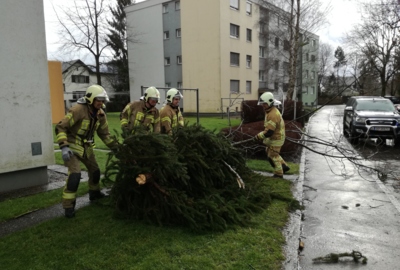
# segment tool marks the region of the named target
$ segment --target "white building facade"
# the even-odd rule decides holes
[[[195,112],[197,99],[194,92],[186,89],[199,89],[200,113],[216,113],[239,109],[241,100],[256,100],[264,91],[272,91],[279,97],[285,96],[288,77],[285,73],[288,53],[284,51],[285,39],[282,35],[276,35],[278,29],[287,35],[287,29],[267,7],[260,7],[255,1],[245,0],[187,0],[183,1],[149,0],[126,7],[128,36],[134,36],[138,42],[128,42],[131,99],[139,99],[142,86],[174,87],[183,89],[183,108],[185,112]],[[316,95],[311,92],[313,80],[308,81],[310,92],[306,93],[302,90],[303,80],[303,70],[307,69],[311,74],[318,62],[308,63],[310,67],[304,68],[303,58],[304,46],[299,53],[299,62],[297,88],[301,99],[316,100]],[[266,13],[267,22],[259,23]],[[313,34],[313,38],[318,45],[318,37]],[[278,39],[278,44],[275,43],[274,32]],[[315,79],[315,90],[317,83]]]
[[[43,0],[23,0],[19,1],[7,0],[2,0],[0,12],[0,63],[0,116],[1,139],[0,164],[0,192],[44,184],[48,182],[47,165],[54,164],[54,155],[49,83],[43,4]]]

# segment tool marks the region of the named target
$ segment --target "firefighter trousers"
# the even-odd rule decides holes
[[[81,177],[81,173],[80,162],[84,164],[88,171],[89,180],[88,180],[89,190],[100,190],[99,179],[100,181],[100,172],[99,167],[94,155],[92,147],[88,147],[85,152],[84,158],[74,154],[70,159],[70,160],[64,163],[68,168],[68,177],[63,192],[62,198],[62,202],[63,208],[73,208],[75,205],[76,197],[76,193],[78,189]]]
[[[266,149],[267,156],[271,159],[275,166],[274,167],[274,174],[279,176],[283,176],[283,173],[282,164],[286,164],[282,157],[280,155],[281,146],[268,146]]]

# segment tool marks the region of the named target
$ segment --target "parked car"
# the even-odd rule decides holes
[[[343,123],[343,133],[345,137],[348,137],[351,143],[358,143],[359,138],[374,138],[379,139],[389,145],[394,145],[395,141],[400,137],[400,117],[399,113],[391,101],[383,97],[371,96],[353,96],[347,102],[344,110]]]
[[[391,100],[393,104],[399,104],[400,102],[400,97],[390,96],[385,96],[384,98]]]

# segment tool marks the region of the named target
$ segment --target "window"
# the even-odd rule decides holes
[[[164,40],[170,39],[169,38],[169,31],[164,31]]]
[[[275,37],[275,48],[278,49],[279,49],[279,38],[277,37]]]
[[[251,55],[247,55],[246,58],[246,66],[247,68],[251,68],[251,65],[252,59]]]
[[[274,68],[275,70],[279,70],[279,60],[274,60]]]
[[[252,41],[252,30],[250,29],[246,29],[246,40],[250,42]]]
[[[239,0],[230,0],[230,7],[234,9],[239,10]]]
[[[230,65],[233,66],[239,66],[239,55],[240,57],[239,53],[235,53],[231,52],[230,55]]]
[[[164,64],[166,65],[170,65],[170,58],[168,57],[167,56],[164,60]]]
[[[289,68],[289,62],[284,62],[283,64],[283,68],[285,72],[288,72]]]
[[[289,50],[290,49],[290,45],[288,40],[284,40],[284,45],[283,43],[284,47],[283,45],[284,50]]]
[[[288,91],[289,84],[288,83],[284,83],[283,86],[283,91],[286,92]]]
[[[162,6],[163,10],[163,13],[168,13],[168,4],[163,4],[163,8]]]
[[[313,85],[311,88],[311,94],[314,94],[315,92],[315,87]]]
[[[251,15],[252,13],[252,3],[248,2],[246,2],[246,13],[247,15]]]
[[[167,88],[171,87],[171,83],[165,83],[165,87]]]
[[[176,1],[175,4],[175,10],[180,10],[180,1]]]
[[[311,74],[311,79],[315,79],[315,71],[312,71]]]
[[[309,71],[307,70],[305,70],[305,78],[308,78],[309,74]]]
[[[259,73],[259,81],[263,82],[264,80],[265,82],[265,78],[264,75],[265,77],[264,72],[265,74],[264,70],[260,70]]]
[[[180,29],[176,29],[176,37],[180,38],[181,36],[181,29],[179,28]]]
[[[230,93],[239,93],[239,80],[231,80],[230,83]]]
[[[279,90],[279,83],[278,82],[274,82],[274,90]]]
[[[316,40],[313,39],[312,42],[312,47],[316,47]]]
[[[309,54],[307,52],[305,56],[307,62],[308,60],[309,62]]]
[[[239,26],[234,24],[230,24],[230,36],[232,37],[239,38]]]
[[[316,60],[316,59],[315,55],[311,55],[311,62],[315,62]]]
[[[177,88],[182,88],[182,82],[178,82],[177,84]]]
[[[246,94],[251,94],[251,81],[246,81]]]
[[[308,86],[305,86],[304,89],[304,94],[308,94]]]
[[[72,75],[71,78],[72,82],[75,83],[89,83],[89,76],[79,75]]]
[[[259,31],[261,33],[265,33],[265,25],[267,24],[260,22],[260,26]]]
[[[183,56],[179,55],[177,57],[177,64],[180,64],[178,65],[182,64],[182,57]]]
[[[260,58],[264,58],[265,56],[265,47],[261,46],[259,48],[259,56]]]

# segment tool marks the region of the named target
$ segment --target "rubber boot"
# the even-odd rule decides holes
[[[103,193],[99,190],[89,190],[89,200],[92,201],[100,199],[105,197],[105,194]]]
[[[73,207],[71,208],[67,208],[63,209],[65,210],[65,217],[68,218],[73,218],[75,215],[75,209],[76,201],[73,202]]]
[[[282,164],[282,169],[284,173],[285,173],[290,170],[290,167],[285,164]]]

